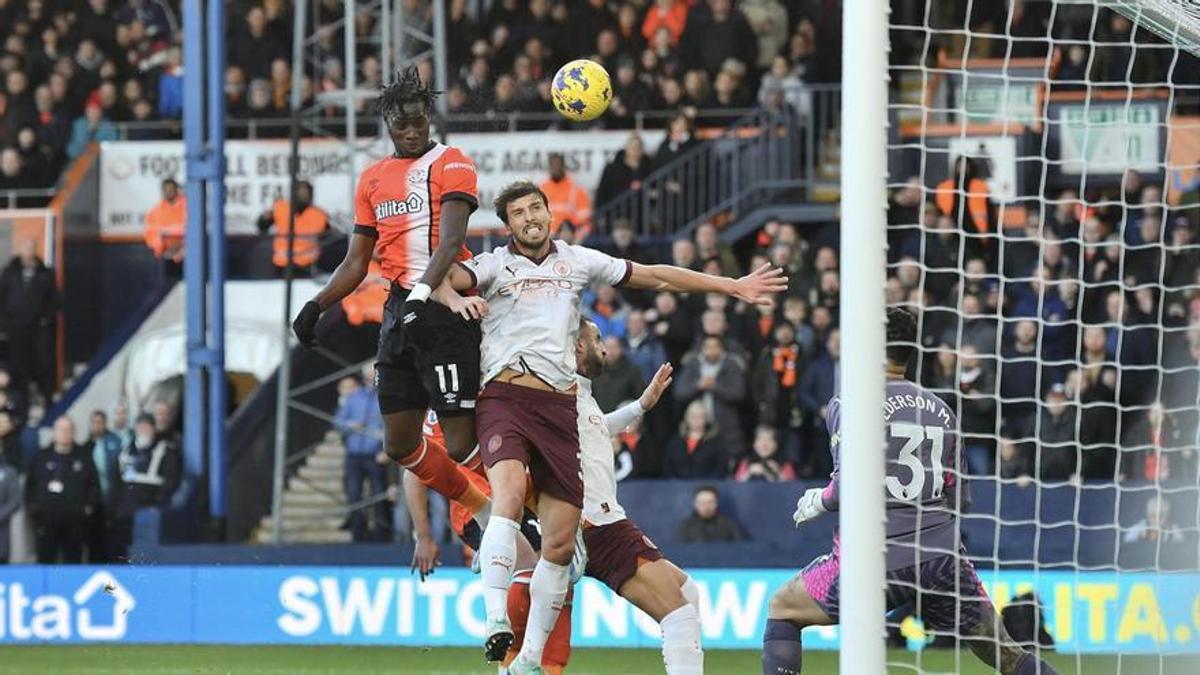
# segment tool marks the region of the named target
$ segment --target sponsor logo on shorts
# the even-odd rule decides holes
[[[452,392],[448,392],[444,394],[444,401],[447,403],[453,403],[457,401],[458,397],[456,393]]]
[[[498,435],[493,435],[489,440],[487,446],[487,451],[493,454],[497,452],[500,448],[502,444],[502,438]]]

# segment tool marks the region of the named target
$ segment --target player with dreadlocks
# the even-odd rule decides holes
[[[337,304],[362,283],[374,254],[379,254],[383,274],[392,284],[384,309],[377,358],[377,390],[384,423],[385,450],[389,457],[416,475],[426,485],[467,508],[483,526],[489,510],[488,498],[458,471],[455,461],[469,464],[475,443],[474,407],[480,383],[480,324],[458,316],[465,306],[449,307],[428,301],[432,288],[437,288],[454,262],[471,258],[465,243],[468,216],[478,205],[476,165],[463,152],[430,139],[430,117],[437,93],[421,81],[415,66],[397,74],[393,82],[383,87],[377,102],[396,152],[367,167],[359,177],[354,204],[355,224],[346,256],[321,291],[303,307],[292,325],[298,340],[307,347],[316,345],[316,327],[322,311]],[[444,432],[445,446],[422,436],[422,422],[428,407],[437,411]]]

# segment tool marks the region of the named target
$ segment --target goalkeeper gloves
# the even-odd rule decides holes
[[[310,300],[303,307],[293,322],[292,329],[300,344],[308,348],[316,346],[316,337],[315,330],[321,314],[321,308],[316,301]]]
[[[822,499],[823,488],[811,488],[804,493],[799,499],[793,517],[794,524],[798,527],[802,524],[827,512]]]

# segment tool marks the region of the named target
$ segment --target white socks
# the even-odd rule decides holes
[[[556,564],[540,558],[530,580],[530,610],[523,643],[518,659],[530,664],[540,664],[547,639],[554,626],[563,607],[569,584],[569,566]]]
[[[483,533],[478,554],[481,562],[481,576],[484,588],[485,613],[489,621],[499,620],[507,617],[508,590],[510,586],[516,559],[516,536],[519,530],[518,522],[498,516],[493,516],[488,519],[488,523]]]
[[[673,611],[664,617],[660,623],[663,641],[662,650],[667,675],[703,675],[704,654],[701,648],[701,626],[697,609],[688,597],[689,603]]]
[[[699,613],[700,603],[699,588],[689,575],[679,589],[687,602],[695,608]]]

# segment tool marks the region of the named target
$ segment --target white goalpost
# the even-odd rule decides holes
[[[959,630],[930,629],[919,605],[885,617],[883,398],[886,306],[904,305],[918,318],[919,354],[910,376],[943,399],[958,415],[965,462],[952,470],[971,498],[957,507],[963,547],[997,610],[1020,610],[1034,628],[1028,635],[1018,625],[1012,637],[1065,672],[1105,671],[1132,674],[1200,671],[1200,0],[848,0],[844,1],[841,202],[841,493],[840,673],[963,672],[978,667]],[[957,596],[954,621],[961,621],[965,605]],[[885,645],[909,650],[902,659]],[[953,646],[953,655],[926,649]]]
[[[840,472],[841,507],[840,511],[842,596],[840,672],[844,675],[884,673],[884,600],[878,583],[846,583],[850,580],[884,579],[884,509],[880,487],[884,479],[883,428],[878,418],[884,402],[885,307],[884,296],[886,235],[887,127],[887,0],[850,0],[844,4],[843,31],[843,58],[842,139],[841,208],[841,260],[855,271],[842,275],[840,307],[844,355],[840,397],[843,401],[840,448],[840,466],[854,468]]]

